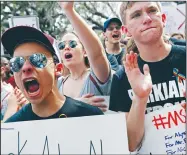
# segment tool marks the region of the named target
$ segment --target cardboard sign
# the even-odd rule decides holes
[[[46,120],[32,121],[9,123],[3,123],[1,126],[1,154],[31,154],[36,154],[40,155],[45,154],[55,154],[59,155],[64,154],[95,154],[99,155],[116,154],[129,154],[128,147],[128,143],[126,129],[126,124],[124,114],[117,114],[115,115],[108,115],[92,116],[72,118],[54,119]]]
[[[187,5],[183,4],[177,5],[176,4],[172,2],[168,3],[170,2],[164,2],[168,4],[169,5],[163,5],[162,8],[164,14],[165,12],[166,16],[166,22],[165,33],[171,34],[174,33],[180,33],[178,32],[185,34],[185,19],[186,15],[185,6]]]
[[[168,108],[150,113],[146,115],[145,126],[145,134],[142,145],[139,151],[140,154],[186,154],[186,149],[185,144],[186,146],[186,131],[185,127],[186,123],[186,112],[184,108],[180,105],[176,105]]]
[[[39,29],[39,18],[36,16],[15,16],[11,17],[9,24],[10,27],[21,26],[21,25],[24,26],[28,26],[33,27]]]

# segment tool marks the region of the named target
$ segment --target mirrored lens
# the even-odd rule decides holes
[[[71,48],[75,48],[77,46],[77,42],[75,41],[71,41],[70,40],[69,45]]]
[[[63,50],[65,47],[65,43],[64,42],[60,42],[58,45],[59,50]]]
[[[10,68],[12,71],[13,72],[19,72],[23,65],[25,61],[23,57],[14,57],[16,58],[12,58],[10,61]]]
[[[34,54],[30,56],[29,59],[33,66],[37,67],[38,68],[44,68],[45,67],[47,63],[47,59],[45,55],[43,54]]]

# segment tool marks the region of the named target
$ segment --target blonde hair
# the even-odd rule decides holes
[[[125,61],[126,59],[126,54],[129,54],[131,50],[132,51],[135,53],[137,53],[138,56],[139,54],[139,52],[137,47],[133,38],[130,38],[127,43],[126,47],[126,51],[124,55],[123,56],[122,61]]]
[[[123,1],[125,2],[121,2],[119,9],[119,13],[121,20],[124,25],[126,24],[126,10],[130,8],[134,5],[134,3],[138,2],[136,1]],[[156,2],[157,5],[161,13],[162,10],[161,9],[161,3],[160,2]]]

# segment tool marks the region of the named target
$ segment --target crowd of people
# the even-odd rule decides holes
[[[57,50],[53,47],[54,38],[46,34],[35,28],[26,26],[18,26],[10,28],[3,34],[1,39],[4,47],[10,55],[1,55],[1,121],[5,123],[12,122],[58,118],[75,117],[95,115],[103,115],[107,109],[117,112],[124,112],[125,117],[127,124],[127,128],[129,147],[129,151],[134,151],[139,146],[144,135],[144,130],[145,114],[180,103],[185,105],[186,55],[186,43],[185,36],[179,33],[175,33],[170,36],[164,33],[164,29],[167,19],[166,15],[162,13],[160,2],[122,2],[120,5],[120,19],[115,17],[107,19],[103,24],[103,36],[104,40],[103,44],[97,35],[74,9],[74,2],[58,2],[75,31],[63,34],[58,42]],[[110,96],[109,107],[104,103],[104,99],[100,96]],[[126,38],[122,38],[123,34],[125,34]]]

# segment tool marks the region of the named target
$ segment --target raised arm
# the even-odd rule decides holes
[[[138,66],[137,61],[137,54],[132,52],[129,52],[131,53],[126,55],[126,60],[123,61],[124,65],[127,76],[132,89],[133,89],[134,94],[130,111],[129,112],[127,118],[127,128],[129,144],[129,150],[131,151],[135,151],[142,139],[144,134],[144,128],[145,114],[148,98],[152,88],[152,82],[150,74],[148,65],[146,63],[143,68],[144,74],[142,74]]]
[[[100,40],[97,35],[87,24],[83,19],[75,10],[73,4],[74,6],[74,2],[64,2],[58,1],[59,5],[64,9],[66,15],[76,32],[85,49],[88,56],[89,61],[92,69],[99,80],[104,83],[107,80],[110,73],[110,70],[108,61],[106,55],[105,55],[103,46]]]

